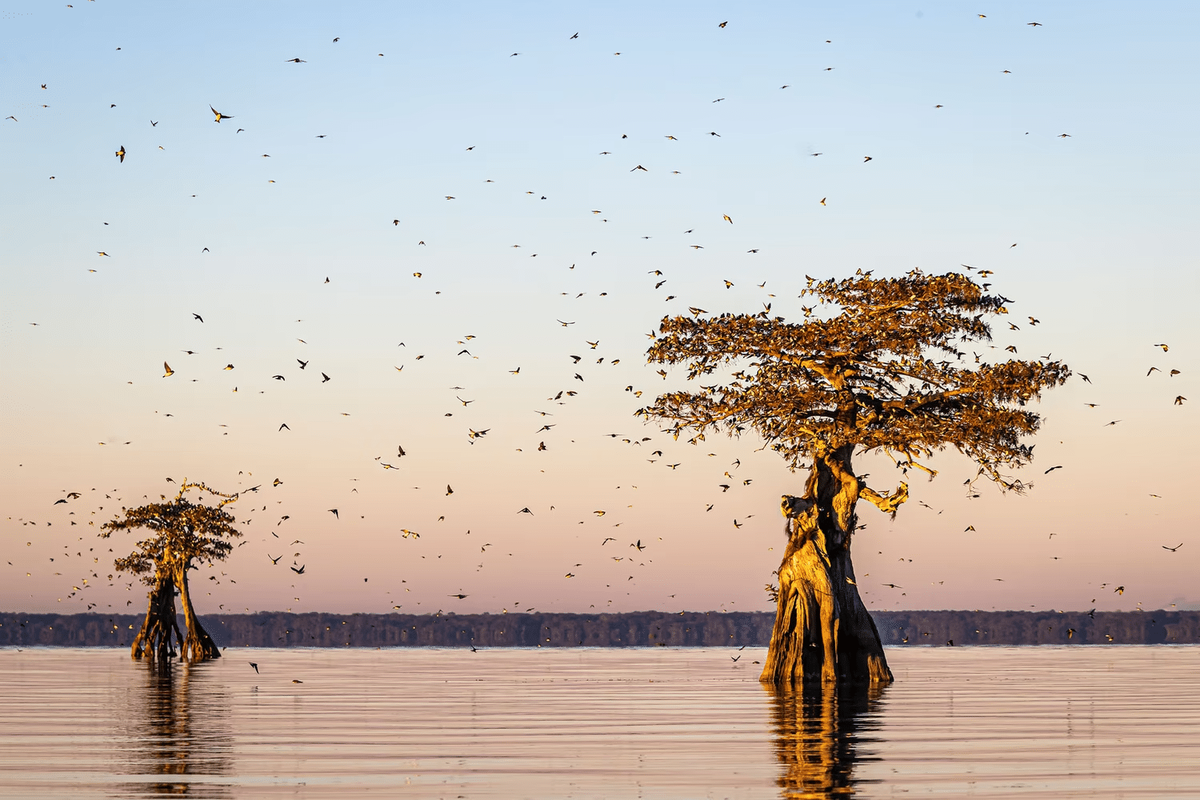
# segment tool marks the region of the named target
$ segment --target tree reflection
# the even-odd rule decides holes
[[[138,779],[121,786],[118,796],[126,797],[163,795],[206,798],[231,796],[231,787],[214,777],[231,774],[230,754],[231,738],[228,720],[228,704],[220,686],[201,678],[206,664],[164,663],[149,659],[144,662],[141,685],[130,692],[127,707],[122,715],[126,724],[126,741],[121,749],[124,771]]]
[[[781,797],[789,799],[848,797],[855,794],[854,764],[863,758],[856,753],[856,745],[863,741],[862,733],[876,726],[870,717],[858,719],[874,709],[887,687],[879,685],[854,686],[816,683],[792,687],[764,684],[764,688],[772,697],[772,720],[776,738],[776,754],[783,768],[777,782],[781,789]]]

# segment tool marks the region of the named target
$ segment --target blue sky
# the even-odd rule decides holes
[[[1136,10],[1120,4],[761,4],[747,10],[715,4],[431,4],[427,5],[83,3],[6,3],[0,13],[0,92],[5,152],[0,346],[3,474],[1,606],[28,611],[141,608],[141,590],[108,585],[110,555],[93,534],[119,507],[174,492],[165,477],[201,479],[232,492],[265,483],[238,501],[247,543],[213,574],[213,600],[229,610],[456,611],[770,608],[762,590],[783,551],[778,495],[800,492],[802,480],[750,438],[688,446],[639,423],[632,412],[681,377],[663,381],[645,363],[646,333],[686,307],[799,316],[804,277],[985,267],[1023,325],[996,338],[1028,357],[1051,353],[1087,376],[1047,395],[1029,496],[962,495],[969,464],[947,453],[894,522],[865,508],[854,557],[870,608],[1148,608],[1200,602],[1193,586],[1200,556],[1188,507],[1198,433],[1191,402],[1196,366],[1197,70],[1195,5],[1167,2]],[[890,465],[866,460],[859,467],[891,485]]]

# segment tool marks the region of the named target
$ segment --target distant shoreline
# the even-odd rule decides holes
[[[261,612],[253,614],[201,615],[201,621],[221,647],[629,647],[664,646],[683,647],[764,646],[769,643],[775,612],[637,612],[606,614],[543,613],[410,615]],[[1156,610],[1140,612],[974,611],[881,611],[872,613],[884,645],[952,645],[1200,644],[1200,610],[1174,611]],[[143,620],[143,614],[43,614],[0,612],[0,646],[129,647]]]

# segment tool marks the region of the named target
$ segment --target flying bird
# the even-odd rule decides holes
[[[307,63],[307,62],[297,57],[298,58],[288,59],[283,63]]]
[[[1162,546],[1163,549],[1173,552],[1177,551],[1183,545],[1182,541],[1180,544],[1174,547]]]
[[[214,113],[215,117],[215,122],[220,123],[222,119],[230,119],[234,116],[223,114],[218,111],[210,105],[210,110]]]
[[[169,377],[174,374],[174,371],[170,368],[168,363],[164,361],[164,365],[165,373],[162,377]]]
[[[124,146],[122,145],[115,153],[116,157],[118,157],[121,163],[123,163],[126,153]]]
[[[329,512],[333,514],[336,518],[340,519],[339,513],[337,508],[331,508],[333,509],[328,509]]]

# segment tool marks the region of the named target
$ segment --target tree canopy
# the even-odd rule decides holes
[[[814,306],[803,306],[804,322],[790,323],[768,313],[665,317],[647,356],[651,363],[686,365],[689,381],[725,372],[728,378],[695,391],[670,391],[636,413],[667,422],[676,437],[688,429],[702,436],[713,429],[736,435],[752,428],[795,469],[826,452],[883,452],[905,470],[915,468],[936,474],[925,462],[936,452],[952,446],[976,462],[982,474],[1009,490],[1022,491],[1026,486],[1006,472],[1030,461],[1033,449],[1022,440],[1038,430],[1042,418],[1028,406],[1044,389],[1063,384],[1072,372],[1061,361],[1049,359],[992,361],[986,348],[976,353],[968,345],[992,341],[989,318],[1007,314],[1010,301],[959,273],[932,276],[915,269],[899,278],[875,278],[867,271],[841,281],[809,279],[800,299],[813,298]]]
[[[167,563],[177,563],[185,569],[192,566],[193,562],[210,563],[226,559],[234,547],[231,541],[243,535],[233,526],[234,518],[224,507],[237,500],[237,495],[225,495],[200,483],[191,483],[184,481],[174,501],[167,502],[165,496],[161,497],[162,502],[124,510],[124,516],[104,524],[100,536],[107,539],[115,531],[145,528],[152,534],[136,543],[133,552],[114,561],[115,567],[120,571],[140,575],[143,582],[151,586],[155,581],[155,571]],[[191,501],[185,496],[193,488],[221,499],[214,505]]]

